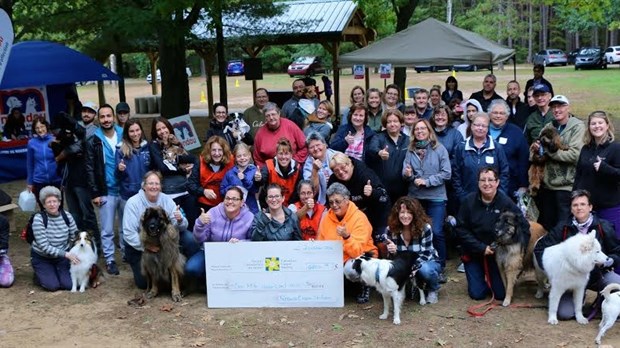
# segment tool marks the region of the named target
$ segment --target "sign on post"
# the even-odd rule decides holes
[[[204,243],[205,260],[207,284],[207,303],[209,308],[278,307],[344,307],[344,285],[342,252],[342,242],[330,241],[281,241],[273,242]]]

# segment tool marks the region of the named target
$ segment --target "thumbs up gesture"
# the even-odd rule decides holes
[[[261,167],[257,165],[256,167],[256,171],[254,175],[254,181],[256,181],[258,182],[262,180],[262,176],[260,168]]]
[[[126,164],[124,163],[124,159],[121,159],[121,160],[118,166],[118,170],[122,172],[126,170]]]
[[[345,140],[349,145],[353,144],[354,140],[354,136],[350,130],[346,136],[345,135]]]
[[[340,226],[337,226],[336,231],[338,235],[344,238],[347,238],[349,235],[347,231],[346,230],[346,226],[344,225]]]
[[[207,211],[207,213],[206,214],[203,208],[200,208],[201,212],[200,216],[199,214],[199,219],[204,225],[210,224],[210,216]]]
[[[410,164],[407,164],[405,167],[403,175],[408,178],[412,176],[413,174],[413,170]]]
[[[389,158],[388,145],[386,144],[384,148],[378,152],[378,154],[381,158],[383,160],[388,160]]]
[[[371,182],[369,179],[363,189],[363,194],[368,197],[371,196],[372,192],[372,187]]]
[[[175,218],[178,222],[181,222],[183,218],[183,216],[181,212],[180,207],[181,206],[177,205],[173,213]]]

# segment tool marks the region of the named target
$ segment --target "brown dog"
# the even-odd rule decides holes
[[[495,250],[495,256],[498,267],[506,293],[502,306],[509,306],[513,297],[514,289],[517,279],[522,272],[533,269],[533,252],[536,242],[547,233],[542,226],[535,222],[529,222],[529,226],[530,237],[528,241],[527,236],[527,231],[523,231],[518,222],[517,215],[509,210],[501,214],[495,226],[496,241]]]
[[[531,157],[531,164],[528,171],[529,184],[529,192],[532,197],[536,196],[544,177],[545,164],[549,157],[549,153],[554,153],[560,150],[567,150],[569,147],[563,143],[559,134],[555,127],[544,127],[538,139],[540,143],[539,151],[534,151],[532,147],[530,147]]]
[[[170,221],[165,211],[160,207],[147,208],[141,219],[141,225],[140,238],[144,248],[142,255],[141,262],[142,273],[145,277],[147,282],[146,297],[151,298],[158,295],[158,287],[160,283],[170,283],[172,299],[175,303],[181,301],[182,297],[180,290],[180,280],[183,275],[184,266],[186,261],[184,256],[179,251],[179,234],[177,229]]]

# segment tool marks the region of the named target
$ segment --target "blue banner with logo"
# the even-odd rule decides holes
[[[15,140],[17,141],[0,142],[0,183],[4,183],[16,180],[26,179],[27,175],[26,161],[27,153],[27,146],[28,140]]]

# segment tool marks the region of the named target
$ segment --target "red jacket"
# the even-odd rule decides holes
[[[200,165],[199,172],[199,178],[200,186],[204,189],[210,189],[214,191],[216,195],[216,199],[207,199],[203,194],[199,196],[198,201],[199,203],[210,206],[215,206],[221,202],[222,202],[222,197],[220,187],[225,175],[228,170],[234,166],[234,157],[231,155],[227,164],[220,167],[219,171],[213,172],[210,166],[203,161],[205,160],[201,157],[199,161]]]

